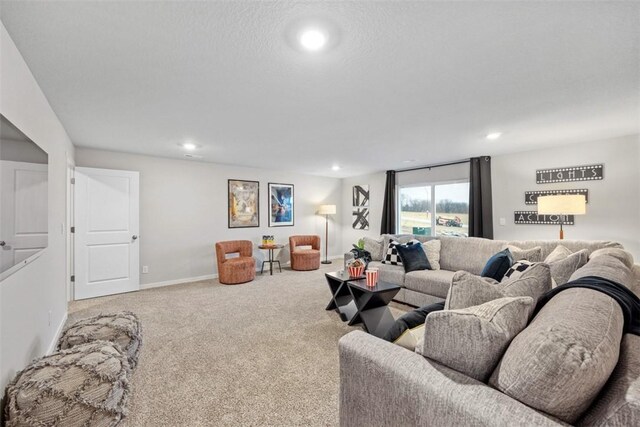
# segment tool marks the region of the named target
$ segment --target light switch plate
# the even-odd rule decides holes
[[[499,218],[499,222],[500,226],[505,226],[506,224],[506,219],[504,217],[500,217],[502,218]]]

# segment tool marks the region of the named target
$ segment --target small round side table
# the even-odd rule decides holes
[[[281,273],[281,265],[279,260],[274,260],[274,250],[283,248],[285,246],[281,244],[274,244],[270,245],[261,245],[257,248],[268,251],[268,260],[262,261],[261,274],[263,274],[264,268],[264,263],[269,263],[270,267],[269,266],[270,275],[273,275],[273,264],[278,263],[279,269]]]

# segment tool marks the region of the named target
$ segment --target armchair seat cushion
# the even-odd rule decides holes
[[[446,298],[453,277],[455,273],[453,271],[443,270],[424,270],[420,271],[413,271],[406,274],[404,281],[404,286],[408,289],[442,298]]]

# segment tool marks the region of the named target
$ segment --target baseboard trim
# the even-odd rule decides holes
[[[139,285],[141,290],[159,287],[169,286],[199,281],[217,279],[219,275],[215,274],[186,278],[157,282],[156,282]]]
[[[65,312],[63,318],[59,324],[53,339],[49,346],[47,350],[46,355],[49,355],[56,351],[59,340],[64,330],[65,325],[68,317],[68,313]]]

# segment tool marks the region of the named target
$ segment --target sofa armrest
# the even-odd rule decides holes
[[[498,391],[482,383],[403,348],[359,331],[354,331],[341,338],[339,342],[340,368],[340,423],[341,427],[362,426],[435,425],[440,426],[482,425],[501,426],[526,425],[531,426],[557,426],[566,424],[534,410]]]

